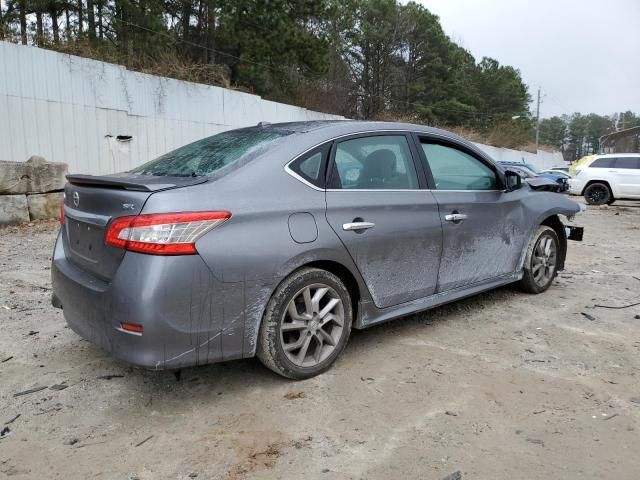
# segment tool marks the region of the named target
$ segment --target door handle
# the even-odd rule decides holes
[[[459,213],[457,212],[453,212],[453,213],[445,215],[445,219],[446,221],[450,221],[455,223],[460,222],[468,218],[466,214]]]
[[[361,221],[360,222],[356,222],[344,223],[342,227],[344,231],[353,231],[364,230],[369,229],[375,227],[375,223]]]

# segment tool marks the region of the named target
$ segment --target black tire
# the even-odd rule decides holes
[[[587,203],[591,205],[602,205],[610,203],[614,201],[612,193],[608,185],[604,183],[598,182],[594,182],[586,187],[584,191],[584,197]]]
[[[287,378],[298,380],[310,378],[328,370],[346,346],[350,334],[353,314],[351,298],[347,289],[337,276],[324,270],[313,268],[302,268],[289,276],[279,285],[268,303],[259,331],[256,355],[266,367]],[[314,304],[313,315],[310,319],[300,318],[307,315],[306,298],[315,298],[315,294],[325,289],[327,293]],[[328,307],[330,303],[336,305],[323,318],[343,316],[341,327],[336,320],[322,321],[318,314]],[[290,350],[290,347],[306,340],[307,345],[303,353],[302,348]],[[293,303],[295,312],[291,312],[289,303]],[[309,297],[305,297],[305,290],[309,292]],[[283,330],[283,324],[288,325]],[[291,317],[297,314],[297,318]],[[304,323],[304,327],[298,326]],[[316,364],[311,363],[317,360]]]
[[[538,229],[527,249],[524,266],[524,275],[518,284],[521,289],[528,293],[540,294],[549,288],[557,274],[560,255],[559,247],[560,245],[558,237],[555,231],[550,227],[541,225]],[[553,252],[553,257],[542,260],[545,255],[540,256],[540,246],[544,250],[546,240],[550,240],[554,243],[550,248]],[[544,269],[541,275],[540,269]]]

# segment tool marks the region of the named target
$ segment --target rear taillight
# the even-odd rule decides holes
[[[63,225],[64,225],[65,221],[65,214],[64,207],[65,209],[64,200],[64,196],[62,202],[61,200],[60,211],[60,224]]]
[[[142,253],[161,255],[174,255],[193,254],[197,253],[195,243],[202,235],[230,218],[232,213],[225,211],[215,211],[213,212],[191,212],[156,214],[120,217],[112,221],[107,231],[105,240],[106,244],[119,248]]]
[[[129,332],[138,334],[142,334],[144,330],[143,326],[138,324],[129,323],[123,322],[121,322],[121,328],[126,331]]]

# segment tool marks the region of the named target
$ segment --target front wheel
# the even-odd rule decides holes
[[[260,329],[256,354],[263,364],[278,374],[291,379],[304,379],[312,377],[329,369],[346,345],[350,334],[353,314],[349,292],[339,278],[330,272],[313,268],[303,268],[288,276],[276,290],[268,304]]]
[[[559,241],[556,232],[550,227],[541,224],[528,248],[524,268],[524,275],[519,284],[522,289],[529,293],[541,293],[547,290],[550,286],[557,273],[557,269],[559,260]]]

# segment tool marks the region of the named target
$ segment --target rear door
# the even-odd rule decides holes
[[[428,137],[417,136],[425,168],[439,207],[439,212],[443,227],[443,249],[438,278],[438,292],[443,292],[514,274],[524,245],[526,227],[518,192],[503,192],[496,166],[457,143],[443,143]]]
[[[328,222],[344,244],[358,268],[377,307],[382,308],[399,304],[430,295],[435,292],[442,245],[442,233],[437,204],[433,193],[427,190],[423,171],[416,168],[417,152],[410,136],[404,133],[395,132],[353,136],[336,141],[332,149],[326,195]]]
[[[625,156],[623,157],[616,157],[614,162],[613,169],[609,169],[610,173],[614,177],[613,180],[619,193],[624,196],[640,196],[640,157],[635,157]]]

